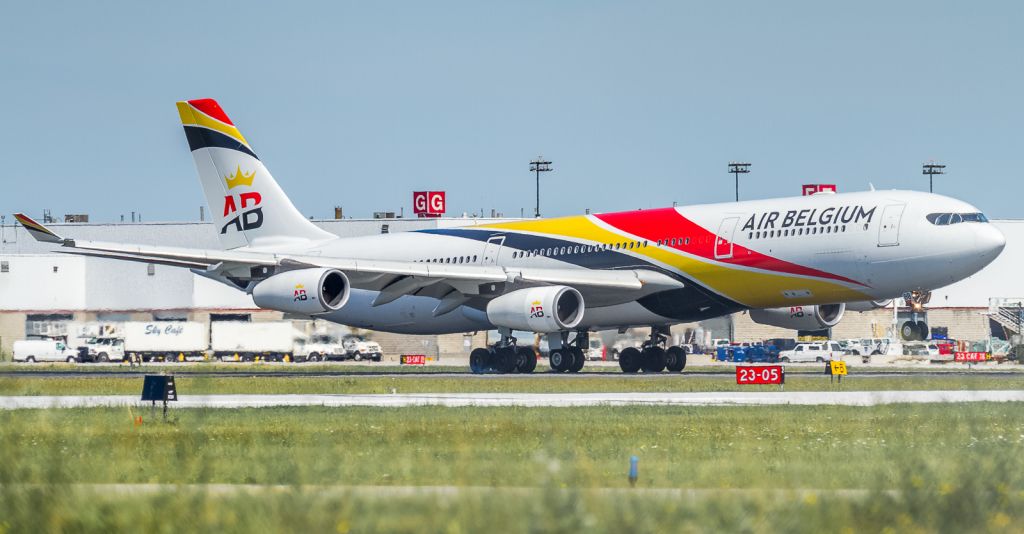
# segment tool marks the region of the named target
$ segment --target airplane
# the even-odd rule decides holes
[[[533,372],[538,362],[531,348],[517,345],[514,330],[547,335],[550,367],[557,372],[580,372],[590,332],[648,326],[651,336],[638,348],[623,349],[618,360],[623,373],[682,371],[687,363],[684,349],[669,345],[669,326],[745,311],[758,323],[799,330],[821,330],[837,325],[847,310],[863,311],[887,305],[889,300],[910,293],[922,295],[970,276],[994,260],[1005,246],[1005,238],[975,206],[949,197],[916,191],[868,191],[594,214],[342,238],[317,227],[296,209],[242,134],[214,99],[179,101],[177,107],[222,248],[214,250],[83,241],[62,237],[21,213],[15,217],[37,240],[60,245],[63,253],[176,266],[248,293],[258,307],[314,317],[354,327],[397,333],[433,335],[497,329],[499,342],[470,352],[472,372]]]

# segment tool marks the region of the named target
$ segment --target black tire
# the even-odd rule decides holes
[[[790,361],[789,357],[783,357],[779,360],[784,363],[789,363]]]
[[[353,357],[352,359],[355,361],[362,361],[362,357],[361,353],[357,352],[356,352]]]
[[[33,355],[29,355],[31,356],[26,357],[26,363],[35,363],[36,361],[35,357]]]
[[[916,323],[911,321],[905,321],[901,326],[900,330],[900,334],[903,340],[908,341],[912,341],[916,340],[918,331]]]
[[[637,373],[640,369],[642,360],[642,356],[640,350],[633,347],[628,347],[619,352],[619,361],[620,369],[625,373]]]
[[[576,373],[582,370],[585,364],[585,356],[583,350],[578,348],[575,348],[571,350],[573,356],[573,360],[572,365],[568,368],[569,372]]]
[[[490,357],[490,350],[483,348],[477,348],[472,351],[470,357],[470,368],[473,373],[480,374],[486,372]]]
[[[647,348],[642,351],[642,360],[641,368],[646,373],[658,373],[664,371],[666,367],[666,357],[665,350],[660,347],[653,346]]]
[[[373,359],[374,362],[380,362],[382,359],[382,354],[376,353],[375,353],[372,359]]]
[[[918,340],[927,340],[930,336],[930,331],[927,323],[923,321],[917,321],[917,328],[919,335]]]
[[[537,357],[531,347],[519,347],[516,349],[517,359],[516,372],[521,373],[533,373],[537,365]]]
[[[687,362],[685,349],[678,346],[672,346],[667,349],[665,353],[666,367],[670,372],[681,372],[685,367]]]
[[[816,357],[816,363],[824,363],[825,360],[821,357]]]
[[[71,356],[72,357],[68,357],[66,360],[67,363],[77,363],[77,361],[75,357]]]
[[[107,363],[110,361],[109,356],[108,354],[104,352],[97,355],[97,361],[103,363]]]
[[[515,371],[518,361],[518,357],[513,347],[504,347],[496,350],[495,366],[500,374],[507,374]]]
[[[315,362],[319,361],[320,357],[319,353],[315,352],[311,352],[307,357],[306,360],[309,362]]]
[[[554,350],[549,353],[549,362],[552,369],[556,372],[566,372],[572,364],[572,356],[571,351],[564,349],[560,349],[558,350]]]

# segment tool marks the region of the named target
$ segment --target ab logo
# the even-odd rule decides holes
[[[531,303],[530,314],[530,318],[541,318],[545,317],[544,309],[540,301],[535,301]]]
[[[225,234],[230,226],[237,231],[251,230],[262,227],[263,221],[263,214],[261,204],[262,198],[259,192],[255,191],[240,193],[237,198],[233,195],[225,195],[223,214],[225,218],[241,209],[242,211],[224,225],[220,233]],[[251,187],[255,176],[255,171],[245,174],[238,165],[234,175],[225,176],[226,183],[229,191],[240,186]],[[246,211],[249,207],[253,208]]]
[[[295,287],[293,295],[293,301],[307,301],[308,297],[303,285],[298,283]]]

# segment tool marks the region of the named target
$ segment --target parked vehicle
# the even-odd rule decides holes
[[[86,349],[85,356],[87,361],[104,363],[112,361],[123,361],[126,355],[124,344],[124,339],[119,337],[95,337],[87,340],[84,344],[79,346]]]
[[[275,322],[215,322],[211,324],[210,345],[214,357],[222,360],[253,361],[257,359],[273,361],[282,361],[295,358],[296,345],[302,346],[306,337],[304,333],[294,328],[291,321],[277,321]],[[303,358],[307,355],[303,354],[299,358]]]
[[[371,360],[378,362],[382,360],[383,351],[381,347],[377,342],[366,340],[357,336],[347,336],[342,340],[342,344],[346,352],[348,358],[356,361]]]
[[[843,351],[839,343],[834,341],[828,341],[825,342],[799,343],[794,349],[780,352],[779,357],[782,362],[823,362],[833,360],[841,360]]]
[[[311,362],[332,360],[336,359],[343,360],[348,358],[348,354],[341,342],[335,336],[321,334],[311,336],[304,341],[297,339],[293,352],[294,356],[298,359],[304,359]]]
[[[585,359],[590,360],[603,360],[607,359],[607,349],[599,336],[591,336],[589,339],[589,344],[588,348],[585,352]]]
[[[205,357],[208,346],[208,331],[205,323],[191,322],[127,322],[122,324],[123,340],[123,356],[129,356],[133,354],[142,361],[162,360],[167,361],[177,361],[182,358],[187,359],[200,359]]]
[[[31,363],[47,361],[65,361],[71,363],[78,362],[78,351],[68,347],[63,341],[52,339],[31,339],[15,341],[13,345],[13,360]]]

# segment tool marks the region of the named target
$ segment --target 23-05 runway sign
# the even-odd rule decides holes
[[[743,367],[741,366],[736,368],[736,383],[740,385],[758,385],[762,384],[769,385],[782,385],[785,381],[785,373],[783,367],[779,365],[772,365],[770,366],[757,366]]]

